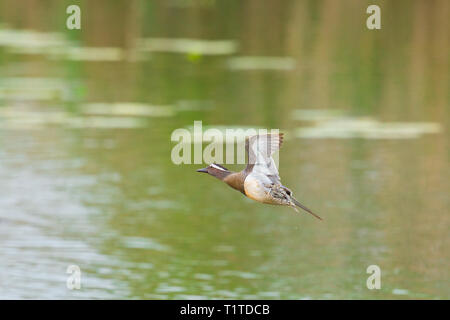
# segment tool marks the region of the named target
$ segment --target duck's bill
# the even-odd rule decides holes
[[[208,172],[207,168],[204,168],[196,170],[197,172],[208,173]]]

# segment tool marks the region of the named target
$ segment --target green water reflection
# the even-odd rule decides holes
[[[367,1],[264,1],[193,1],[79,1],[83,12],[82,31],[65,30],[65,9],[70,1],[39,2],[0,0],[0,298],[82,298],[189,299],[193,298],[270,299],[324,299],[449,298],[449,135],[449,1],[379,1],[383,14],[383,30],[371,32],[365,28]],[[251,127],[280,128],[287,136],[280,154],[280,176],[300,200],[326,218],[322,223],[294,210],[257,204],[209,177],[194,172],[200,165],[173,165],[171,134],[176,128],[188,128],[201,119],[205,127]],[[82,269],[82,290],[66,289],[66,268],[74,263]],[[374,263],[382,269],[382,290],[368,290],[366,268]]]

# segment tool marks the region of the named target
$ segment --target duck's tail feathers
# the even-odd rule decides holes
[[[295,199],[296,198],[291,197],[292,200],[295,205],[301,208],[312,215],[320,220],[324,220],[322,218],[314,213],[308,208],[303,205]],[[293,208],[298,212],[298,211],[294,206]]]

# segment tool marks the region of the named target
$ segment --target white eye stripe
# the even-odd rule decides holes
[[[219,170],[224,171],[226,170],[220,167],[215,164],[211,164],[211,166]]]

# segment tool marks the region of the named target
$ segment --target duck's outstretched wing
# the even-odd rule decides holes
[[[273,153],[279,150],[283,142],[283,133],[276,134],[256,135],[247,138],[245,147],[248,161],[246,169],[248,171],[259,173],[266,175],[274,182],[279,182],[280,179],[278,170],[272,157]]]

